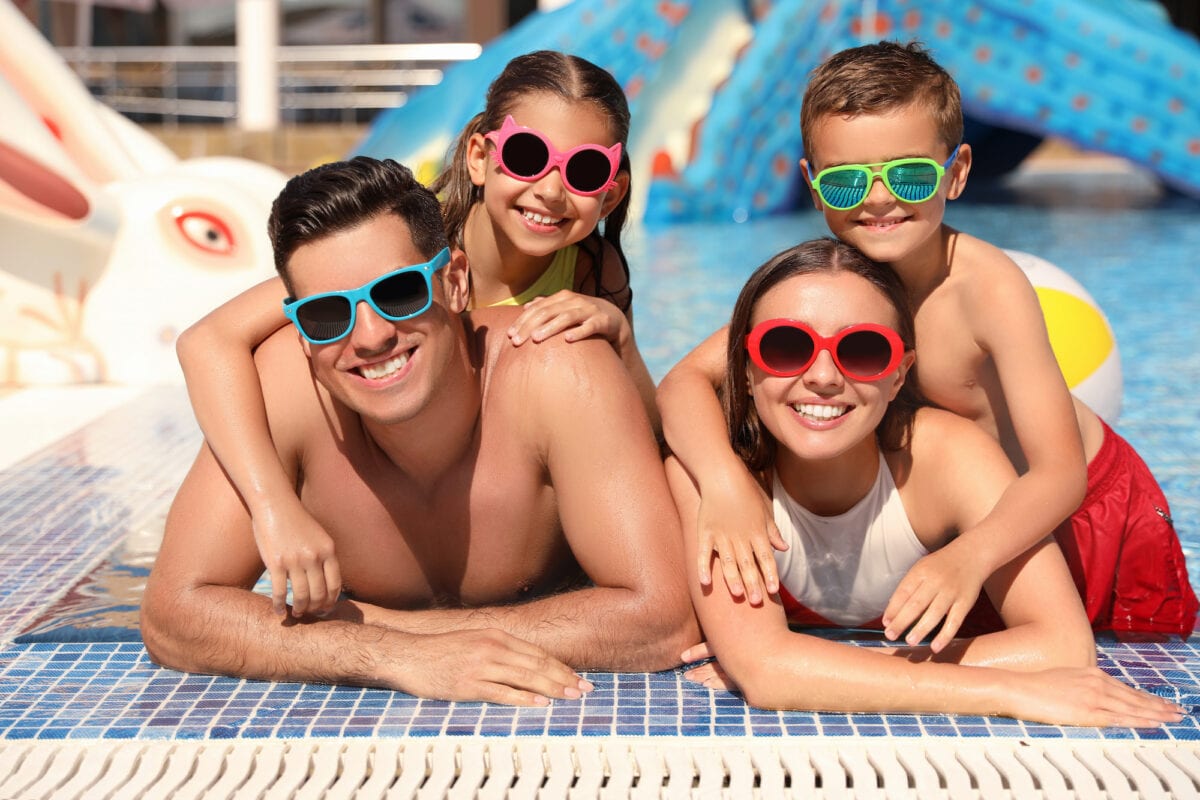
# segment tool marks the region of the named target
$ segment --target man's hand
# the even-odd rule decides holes
[[[751,605],[761,605],[766,595],[778,593],[779,587],[778,573],[772,549],[787,550],[787,545],[783,540],[774,521],[772,501],[749,473],[744,469],[729,477],[729,481],[702,493],[697,519],[698,553],[697,567],[701,584],[707,586],[712,580],[710,565],[715,550],[729,593],[735,597],[745,596]]]
[[[331,537],[300,503],[298,499],[293,496],[281,500],[277,507],[261,510],[253,516],[253,530],[255,541],[268,572],[272,588],[272,607],[281,616],[287,613],[286,599],[289,581],[292,589],[292,615],[298,618],[310,614],[319,615],[329,612],[341,593],[341,576]]]
[[[904,577],[892,595],[882,617],[886,638],[895,641],[906,631],[905,642],[912,647],[919,644],[944,617],[943,625],[930,645],[934,653],[940,652],[953,640],[966,616],[974,606],[984,582],[990,575],[965,548],[955,547],[957,540],[917,561]]]
[[[419,636],[405,661],[404,674],[398,675],[394,682],[397,688],[417,696],[442,700],[491,702],[520,706],[546,706],[554,699],[578,699],[594,687],[564,664],[533,645],[497,629],[455,631],[442,634]]]

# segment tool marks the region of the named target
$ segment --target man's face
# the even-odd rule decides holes
[[[354,327],[344,338],[325,344],[314,344],[301,337],[302,345],[310,358],[315,377],[338,399],[367,419],[390,424],[410,419],[428,405],[446,367],[458,351],[457,308],[448,308],[438,274],[433,279],[433,304],[421,315],[394,322],[379,316],[366,301],[357,304]],[[288,267],[296,298],[356,288],[398,268],[425,262],[428,258],[414,246],[406,223],[394,214],[381,214],[353,228],[304,244],[293,253]]]

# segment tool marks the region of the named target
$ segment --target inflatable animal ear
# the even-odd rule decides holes
[[[153,137],[92,98],[70,69],[11,3],[0,3],[0,119],[0,239],[6,243],[0,258],[0,385],[109,381],[128,383],[176,382],[180,375],[173,347],[177,333],[224,300],[274,273],[265,223],[271,203],[286,179],[277,169],[243,159],[211,158],[181,161]]]

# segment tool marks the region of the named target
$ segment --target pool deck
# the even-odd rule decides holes
[[[678,670],[649,674],[588,673],[597,690],[578,702],[558,702],[544,710],[430,701],[383,690],[250,681],[179,673],[153,666],[139,641],[42,641],[20,645],[13,639],[130,534],[161,530],[165,513],[200,440],[184,391],[177,386],[146,390],[44,448],[0,470],[1,565],[5,578],[0,586],[0,738],[8,742],[91,741],[370,739],[433,737],[655,737],[699,743],[714,740],[833,740],[845,742],[1003,739],[1013,741],[1172,746],[1194,752],[1200,744],[1200,647],[1193,641],[1103,641],[1100,646],[1100,666],[1129,683],[1177,700],[1193,711],[1179,723],[1147,730],[1072,728],[972,716],[785,713],[751,709],[736,696],[690,684]]]

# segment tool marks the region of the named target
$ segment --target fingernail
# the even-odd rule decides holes
[[[534,701],[536,705],[547,706],[551,704],[550,699],[539,695],[534,697]]]
[[[585,679],[580,678],[578,682],[579,689],[585,692],[589,692],[595,689],[593,684]]]
[[[582,697],[582,693],[578,688],[568,686],[564,688],[564,696],[568,699],[578,699]]]

